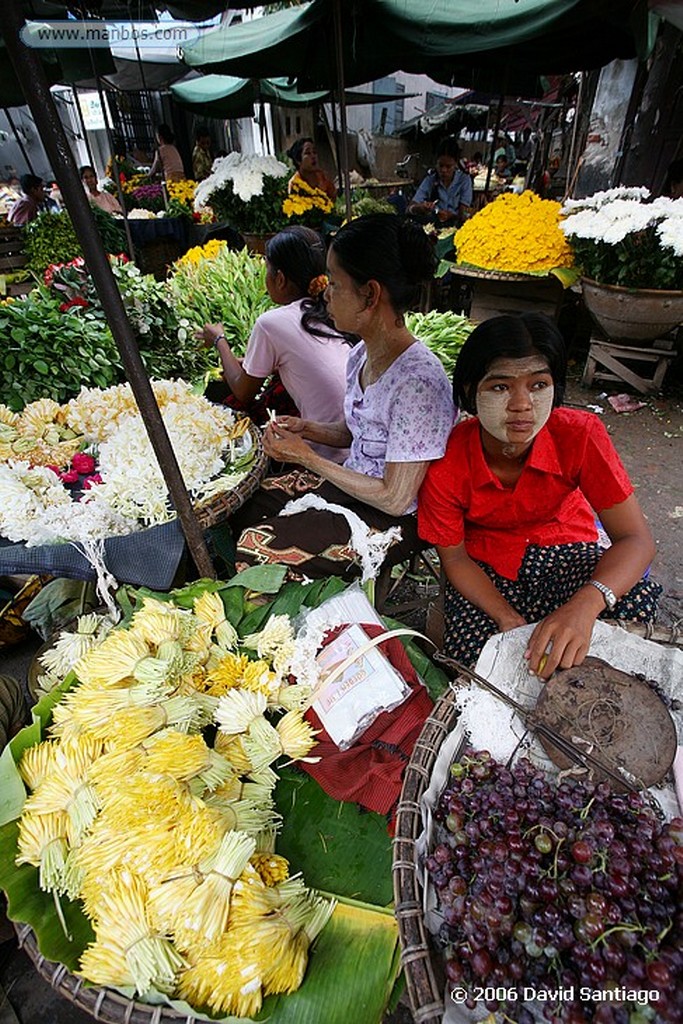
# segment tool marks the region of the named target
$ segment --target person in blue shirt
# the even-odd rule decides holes
[[[455,139],[446,139],[441,144],[437,152],[436,168],[423,179],[408,207],[408,214],[422,220],[432,221],[442,226],[461,225],[472,203],[472,185],[471,176],[459,167],[460,149]]]

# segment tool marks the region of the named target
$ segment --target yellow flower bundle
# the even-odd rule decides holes
[[[56,466],[61,469],[67,467],[75,454],[84,446],[84,436],[67,425],[66,406],[61,406],[52,399],[43,398],[25,406],[21,413],[12,412],[7,406],[0,404],[0,461],[15,459],[25,460],[34,466]]]
[[[289,879],[289,863],[273,851],[280,820],[272,798],[277,776],[270,766],[277,759],[306,757],[314,743],[314,734],[299,710],[286,712],[273,726],[264,714],[287,688],[273,668],[275,658],[291,659],[292,629],[286,616],[240,642],[218,594],[205,593],[189,611],[146,597],[127,628],[114,629],[83,655],[74,671],[79,681],[54,708],[50,738],[27,751],[18,768],[30,792],[19,827],[18,861],[37,866],[41,888],[82,901],[96,936],[82,956],[79,973],[96,985],[133,986],[141,995],[154,990],[187,998],[197,1005],[245,1016],[258,1012],[266,994],[293,991],[303,979],[310,943],[331,914],[333,906],[310,893],[301,879]],[[220,725],[214,748],[208,747],[200,731],[210,720]]]
[[[335,205],[323,190],[312,187],[302,180],[294,183],[291,193],[283,200],[282,211],[288,217],[301,216],[312,211],[319,211],[324,214],[329,214]]]
[[[194,200],[194,196],[197,182],[190,179],[183,179],[179,181],[170,181],[166,183],[167,191],[170,199],[176,200],[192,208]]]
[[[211,239],[202,246],[196,246],[190,249],[181,257],[175,263],[175,267],[196,266],[205,261],[210,261],[216,258],[222,251],[226,247],[227,243],[216,239]]]
[[[484,207],[461,227],[455,235],[454,242],[458,263],[483,269],[519,273],[543,273],[559,267],[571,267],[574,261],[572,250],[559,226],[561,204],[551,200],[544,200],[531,191],[525,191],[520,195],[506,192]]]

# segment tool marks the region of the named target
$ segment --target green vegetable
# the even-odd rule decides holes
[[[36,274],[41,276],[50,264],[66,263],[82,255],[82,249],[68,214],[65,210],[59,213],[42,213],[25,227],[25,250],[28,257],[28,267]],[[127,246],[125,233],[120,223],[108,213],[96,207],[92,207],[96,225],[106,251],[115,254],[125,251]]]
[[[250,254],[247,250],[234,251],[225,246],[214,259],[203,259],[196,263],[180,261],[174,265],[174,272],[165,284],[171,304],[179,315],[187,319],[193,327],[200,328],[206,323],[222,322],[227,340],[236,356],[242,355],[257,317],[273,306],[265,286],[266,267],[264,259]],[[215,356],[211,352],[211,360],[215,363]]]
[[[442,312],[433,310],[428,313],[409,312],[404,317],[409,331],[424,342],[440,359],[447,374],[451,376],[457,357],[464,342],[474,328],[474,324],[463,315],[450,311]]]

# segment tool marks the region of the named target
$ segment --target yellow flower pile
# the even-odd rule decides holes
[[[189,179],[185,179],[178,181],[170,181],[166,183],[167,192],[170,198],[188,206],[191,210],[193,206],[195,189],[197,185],[196,181]]]
[[[283,202],[282,211],[289,218],[305,215],[314,211],[319,211],[324,214],[328,214],[332,211],[334,204],[324,191],[310,186],[304,180],[295,182],[291,192]]]
[[[195,1006],[244,1018],[259,1012],[265,995],[295,991],[304,977],[309,947],[331,915],[335,905],[308,890],[300,877],[290,878],[288,862],[273,851],[279,820],[271,794],[278,777],[269,765],[281,758],[304,758],[316,741],[300,710],[289,710],[272,725],[264,713],[284,708],[283,693],[300,687],[287,683],[293,652],[293,630],[287,616],[277,616],[257,633],[239,640],[218,594],[205,591],[190,611],[147,597],[126,628],[113,629],[75,664],[77,682],[54,708],[50,738],[27,750],[18,767],[30,792],[19,825],[18,862],[37,866],[42,889],[81,900],[96,937],[82,955],[79,973],[96,985],[133,986],[141,996],[157,990],[187,1000]],[[209,748],[201,731],[213,720],[223,741]]]
[[[43,398],[26,406],[21,413],[12,412],[7,406],[0,404],[0,462],[15,459],[25,460],[33,466],[43,466],[52,465],[62,469],[69,465],[72,458],[82,447],[85,438],[76,430],[71,429],[67,423],[67,409],[49,398]]]
[[[570,267],[574,263],[572,250],[559,226],[561,203],[542,199],[530,190],[520,194],[504,193],[477,213],[457,231],[454,241],[458,263],[483,269],[519,273],[543,273],[559,267]]]
[[[147,173],[140,172],[132,175],[125,180],[121,182],[121,189],[124,194],[132,194],[135,189],[144,185],[150,184],[150,179]],[[112,177],[113,173],[107,168],[107,176]]]
[[[226,247],[227,242],[216,239],[211,239],[202,246],[196,246],[190,249],[174,263],[174,268],[183,268],[189,266],[195,267],[205,261],[211,261],[220,255]]]

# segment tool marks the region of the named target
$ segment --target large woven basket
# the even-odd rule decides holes
[[[415,844],[423,829],[421,799],[430,783],[435,763],[442,744],[455,725],[459,714],[453,689],[449,689],[438,701],[423,727],[406,770],[401,796],[397,809],[393,859],[393,880],[395,911],[398,924],[401,952],[407,991],[416,1024],[440,1024],[444,1013],[445,976],[441,963],[441,954],[434,949],[423,915],[423,889]],[[672,627],[662,627],[629,623],[621,623],[628,631],[660,643],[676,646],[683,646],[683,623],[679,622]],[[460,682],[468,686],[468,680],[455,680],[455,686]]]
[[[249,431],[255,451],[255,460],[248,474],[234,487],[194,507],[195,515],[203,529],[208,529],[225,521],[244,504],[247,499],[258,489],[268,467],[268,458],[263,448],[261,431],[252,422],[249,427]]]
[[[109,988],[86,986],[84,980],[75,976],[63,965],[47,960],[39,951],[34,933],[28,925],[15,924],[19,947],[24,949],[39,973],[57,993],[84,1012],[90,1014],[95,1020],[111,1024],[164,1024],[172,1022],[176,1024],[194,1024],[199,1019],[192,1015],[181,1014],[166,1006],[154,1006],[130,999]]]

